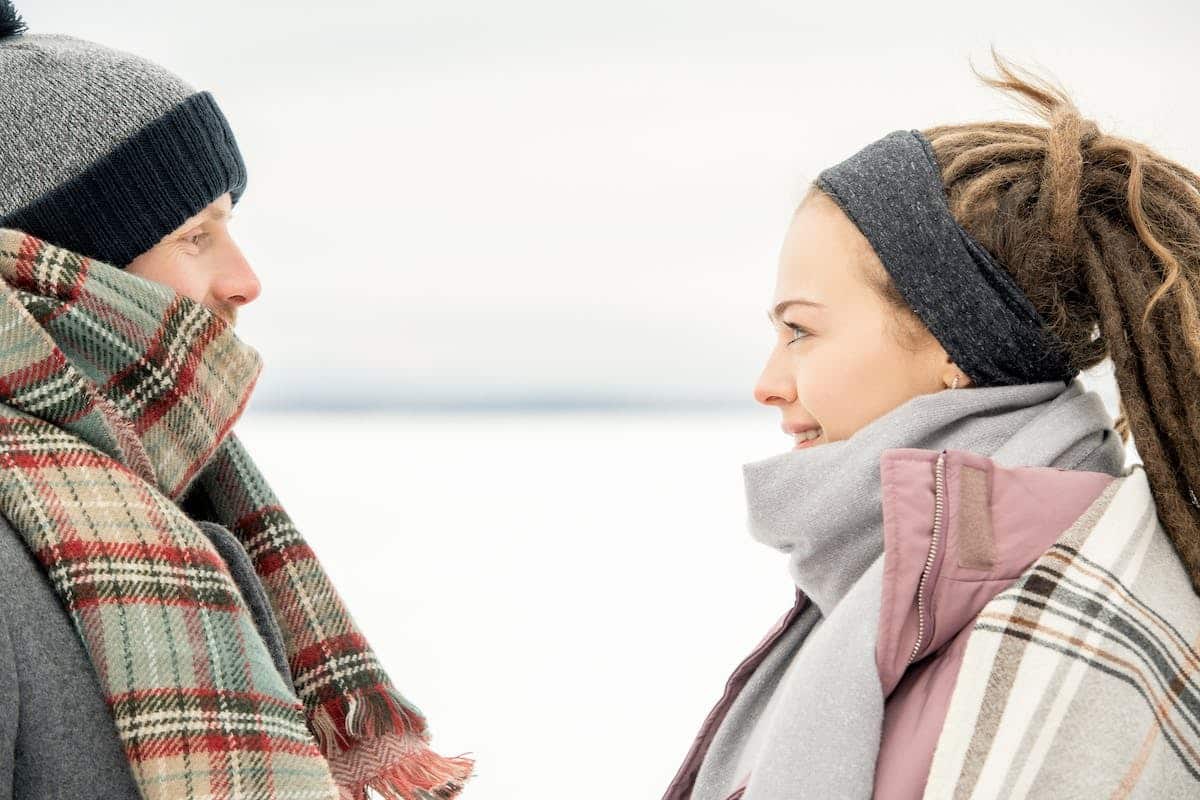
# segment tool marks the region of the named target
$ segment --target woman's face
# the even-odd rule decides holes
[[[149,250],[136,258],[125,267],[126,271],[169,286],[179,293],[207,306],[233,326],[236,322],[237,308],[256,299],[261,290],[260,282],[227,229],[232,207],[231,194],[225,193],[165,237]]]
[[[774,299],[768,315],[776,331],[774,345],[753,393],[757,402],[780,408],[783,430],[792,438],[803,428],[819,428],[819,436],[809,446],[846,439],[869,422],[918,395],[943,390],[958,376],[960,389],[968,382],[933,336],[912,315],[909,324],[916,341],[904,341],[890,306],[867,281],[866,269],[875,267],[882,276],[884,269],[865,237],[828,196],[816,191],[801,204],[791,220],[780,255]]]

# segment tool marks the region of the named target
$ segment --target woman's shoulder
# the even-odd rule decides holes
[[[969,786],[982,791],[1017,786],[1034,776],[1057,796],[1092,796],[1120,791],[1129,797],[1192,796],[1200,785],[1200,734],[1195,707],[1195,667],[1200,661],[1200,601],[1181,558],[1160,523],[1144,469],[1136,465],[1117,478],[1063,535],[1011,586],[987,603],[972,629],[930,773],[929,792],[937,796],[955,796]],[[1080,742],[1089,753],[1104,754],[1080,769]],[[1027,752],[1020,743],[1036,740],[1038,746]]]

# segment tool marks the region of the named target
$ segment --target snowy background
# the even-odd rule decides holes
[[[780,242],[794,204],[816,172],[890,130],[985,118],[1028,119],[1014,104],[977,82],[968,63],[990,73],[989,47],[1065,82],[1086,115],[1195,168],[1200,162],[1195,103],[1197,11],[1183,2],[1111,3],[904,4],[618,0],[586,4],[544,0],[343,3],[127,0],[117,4],[19,0],[32,32],[68,33],[143,54],[214,94],[234,127],[251,176],[232,227],[263,283],[263,294],[239,315],[238,334],[262,352],[267,368],[238,431],[323,561],[398,687],[428,713],[439,752],[474,754],[479,771],[465,796],[485,800],[660,796],[728,675],[793,599],[782,557],[752,541],[744,528],[740,464],[787,449],[774,409],[755,408],[750,393],[772,336],[764,318]],[[1110,378],[1089,377],[1116,412]]]

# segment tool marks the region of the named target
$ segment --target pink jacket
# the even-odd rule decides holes
[[[874,797],[884,800],[921,797],[972,624],[986,603],[1005,589],[1081,516],[1114,477],[1105,473],[1041,467],[1001,467],[986,457],[964,450],[946,450],[942,471],[937,470],[938,450],[904,448],[885,450],[880,458],[884,531],[884,573],[876,657],[885,703],[882,737],[876,768]],[[776,640],[798,617],[808,598],[797,589],[795,604],[729,677],[723,697],[709,714],[663,800],[688,799],[705,751],[733,700]],[[744,791],[740,787],[727,800],[738,800]]]

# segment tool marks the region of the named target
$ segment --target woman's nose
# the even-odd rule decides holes
[[[761,404],[771,406],[785,405],[795,401],[795,384],[793,378],[781,363],[777,347],[772,353],[759,377],[753,392],[755,400]]]

